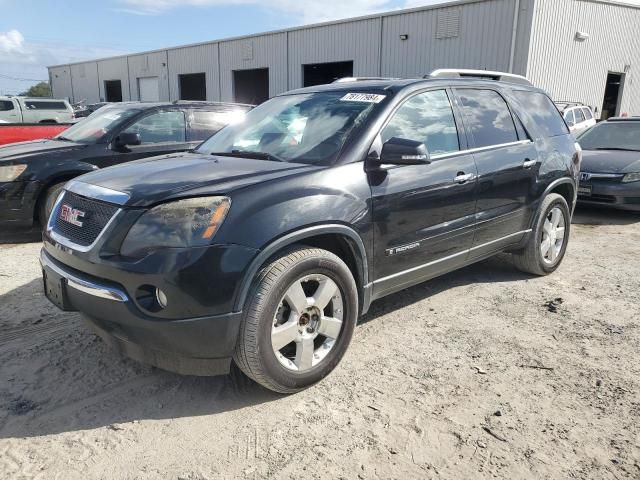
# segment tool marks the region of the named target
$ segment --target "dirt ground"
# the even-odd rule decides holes
[[[117,357],[81,325],[77,314],[60,313],[43,298],[37,255],[39,243],[0,244],[0,479],[141,479],[296,478],[366,479],[373,478],[515,478],[602,479],[640,479],[640,215],[578,210],[567,257],[560,270],[547,278],[534,278],[517,272],[500,256],[378,301],[356,330],[353,343],[339,368],[319,385],[294,396],[278,396],[252,383],[239,374],[214,378],[181,377]]]

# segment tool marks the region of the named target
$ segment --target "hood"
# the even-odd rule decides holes
[[[103,187],[130,195],[127,206],[146,206],[171,199],[190,196],[223,194],[252,184],[321,168],[302,164],[231,157],[215,156],[193,153],[183,153],[149,158],[89,173],[79,178],[81,182]]]
[[[58,154],[68,151],[82,149],[88,145],[78,143],[56,140],[36,140],[32,141],[22,142],[0,146],[0,161],[7,160],[14,160],[36,156],[50,154]]]
[[[583,150],[583,158],[580,171],[592,173],[621,173],[640,172],[640,152],[611,150]]]

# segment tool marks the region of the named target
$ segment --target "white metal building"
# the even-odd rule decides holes
[[[506,71],[526,75],[535,84],[549,91],[555,100],[582,102],[591,106],[604,117],[625,112],[640,115],[640,7],[604,0],[460,0],[448,3],[266,33],[104,59],[49,67],[49,74],[54,96],[92,103],[102,101],[201,99],[258,103],[271,96],[294,88],[328,82],[344,76],[420,77],[437,68],[467,68]]]

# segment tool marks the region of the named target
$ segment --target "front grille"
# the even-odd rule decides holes
[[[110,220],[118,211],[118,207],[107,203],[83,197],[71,192],[67,191],[59,205],[55,213],[55,223],[53,229],[54,232],[64,237],[75,244],[86,247],[90,245],[94,242]],[[77,216],[76,221],[82,225],[75,224],[67,220],[63,219],[62,211],[65,206],[74,211],[84,213],[84,216]]]
[[[616,202],[616,198],[615,196],[605,195],[594,194],[592,195],[577,195],[580,200],[595,202],[608,203],[614,203]]]

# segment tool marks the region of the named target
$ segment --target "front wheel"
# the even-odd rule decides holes
[[[38,213],[38,219],[42,228],[46,230],[47,223],[56,201],[58,197],[62,191],[64,186],[67,182],[61,182],[63,183],[58,183],[51,186],[42,194],[42,199],[40,203],[40,210]]]
[[[534,228],[524,249],[513,253],[513,259],[516,267],[522,271],[538,275],[547,275],[556,270],[564,258],[569,238],[571,222],[571,214],[565,198],[558,194],[549,194],[543,201]]]
[[[358,316],[358,295],[354,279],[348,267],[339,257],[323,249],[298,247],[285,253],[262,269],[254,283],[254,287],[246,303],[234,360],[245,374],[267,388],[280,393],[295,393],[319,381],[331,372],[341,360],[351,340]]]

